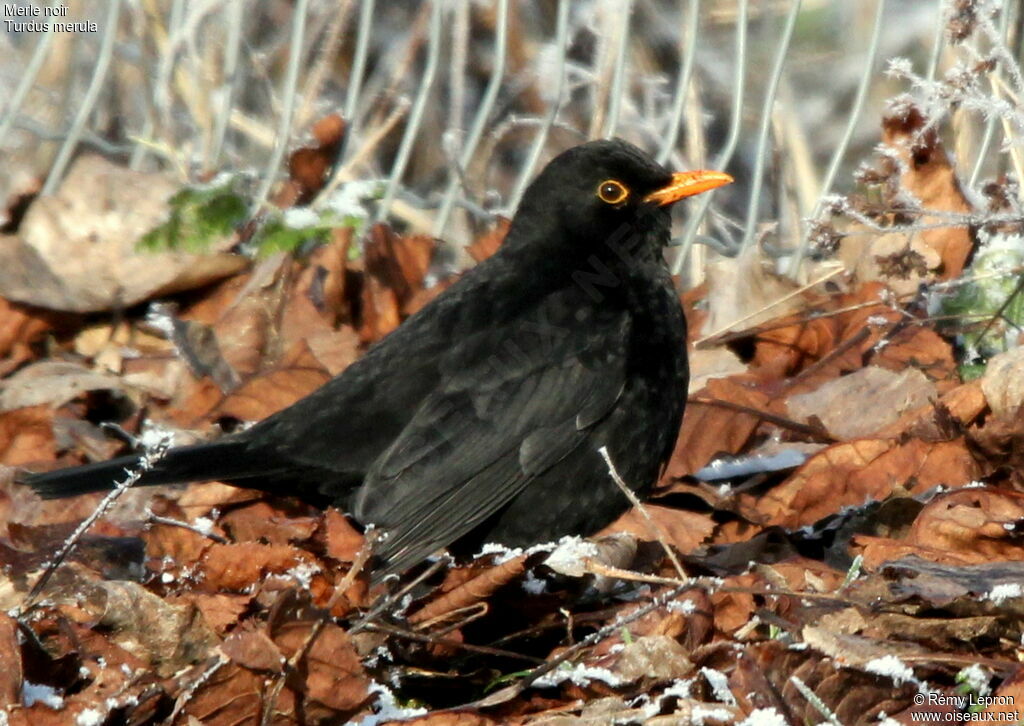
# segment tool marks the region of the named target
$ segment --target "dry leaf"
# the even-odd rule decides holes
[[[926,127],[927,120],[917,108],[908,104],[883,121],[882,143],[891,148],[901,159],[906,170],[901,177],[901,185],[919,201],[923,209],[964,214],[970,214],[972,210],[958,183],[955,171],[944,149],[936,126]],[[948,280],[960,276],[973,247],[970,230],[964,225],[921,230],[918,234],[923,242],[937,252],[942,261],[942,279]],[[942,224],[943,218],[923,215],[915,219],[917,223],[923,225]]]
[[[859,370],[825,383],[812,392],[790,396],[786,404],[790,416],[796,420],[810,422],[816,417],[836,439],[847,440],[869,436],[894,422],[907,411],[920,409],[938,395],[935,386],[919,371],[908,368],[897,374],[876,366],[868,366]]]
[[[664,536],[668,544],[685,554],[690,553],[703,543],[714,531],[715,523],[708,515],[648,503],[645,508],[649,516],[653,519],[658,531]],[[609,534],[624,532],[632,533],[641,540],[656,541],[660,538],[653,530],[647,519],[636,508],[632,508],[593,536],[597,537]]]
[[[709,380],[706,388],[698,394],[698,400],[691,400],[688,404],[676,446],[666,471],[667,476],[676,478],[692,474],[702,468],[717,454],[736,454],[744,448],[761,422],[758,416],[700,402],[700,400],[719,400],[757,410],[767,410],[770,398],[739,377]]]
[[[16,621],[6,614],[0,613],[0,708],[6,713],[11,706],[20,706],[22,702],[21,694],[23,677],[18,628]]]
[[[293,348],[276,369],[250,379],[227,397],[217,406],[213,415],[217,417],[229,416],[244,421],[255,421],[260,420],[296,402],[330,380],[330,376],[313,354],[303,340]]]
[[[94,371],[74,363],[50,360],[43,360],[25,367],[12,376],[0,382],[0,412],[40,405],[49,405],[55,409],[88,392],[98,390],[123,391],[123,383],[119,377]]]
[[[988,487],[971,487],[940,495],[927,504],[914,521],[908,540],[911,544],[963,554],[978,562],[998,560],[1024,560],[1024,538],[1017,531],[1018,522],[1024,521],[1024,494]]]
[[[264,626],[256,624],[252,621],[247,621],[229,635],[220,646],[223,653],[233,661],[249,669],[274,673],[281,673],[285,664],[284,657],[276,645],[265,632]]]
[[[1019,421],[1021,412],[1024,407],[1024,347],[1019,346],[1006,352],[995,355],[989,360],[980,384],[986,400],[993,413],[998,417],[1010,421]]]
[[[783,483],[759,497],[741,493],[739,498],[746,514],[759,524],[795,528],[814,523],[826,515],[835,513],[845,506],[858,506],[867,501],[879,501],[899,491],[921,492],[939,484],[954,487],[962,486],[976,478],[977,468],[964,442],[960,440],[930,444],[915,438],[895,447],[891,440],[875,439],[862,439],[832,446],[815,455]]]
[[[53,429],[53,411],[47,404],[18,409],[0,414],[0,463],[9,466],[20,466],[34,463],[55,461],[56,457]]]
[[[214,543],[203,554],[201,562],[206,584],[212,589],[242,592],[261,580],[267,574],[284,574],[301,565],[319,572],[321,568],[310,553],[291,546],[276,546],[253,543],[229,544]]]
[[[498,251],[506,236],[511,223],[508,218],[499,216],[493,228],[476,238],[466,249],[469,255],[478,263],[488,258]]]
[[[168,217],[167,201],[178,187],[168,174],[135,172],[113,164],[98,155],[86,154],[77,159],[54,196],[36,198],[20,225],[18,236],[0,235],[0,297],[53,310],[92,312],[129,307],[145,300],[199,287],[243,269],[248,264],[244,257],[229,254],[145,253],[135,251],[136,240]]]
[[[327,546],[326,551],[329,556],[341,562],[353,562],[365,543],[363,535],[355,529],[348,518],[343,513],[332,507],[326,511],[325,518],[327,530],[326,534]]]

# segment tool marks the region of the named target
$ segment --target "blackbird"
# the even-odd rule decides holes
[[[491,542],[517,547],[595,532],[626,510],[629,501],[614,483],[599,450],[605,446],[621,477],[641,494],[654,483],[673,449],[681,422],[687,390],[686,322],[662,253],[670,234],[669,204],[733,181],[727,174],[710,171],[671,173],[632,144],[617,139],[593,141],[569,149],[552,160],[527,189],[501,247],[320,389],[248,429],[208,443],[172,448],[139,482],[139,486],[217,480],[278,495],[290,495],[321,507],[334,505],[385,532],[374,551],[377,574],[404,571],[443,547]],[[140,458],[126,457],[21,478],[43,498],[59,498],[110,489]]]

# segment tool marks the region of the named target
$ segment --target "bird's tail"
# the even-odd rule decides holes
[[[245,442],[238,440],[224,440],[170,449],[152,468],[141,476],[136,486],[147,486],[196,481],[207,481],[237,478],[248,473],[242,470],[251,468],[252,464],[246,462]],[[31,487],[43,499],[59,499],[92,492],[111,490],[128,476],[128,471],[137,471],[141,457],[134,455],[105,461],[43,473],[24,473],[17,476],[16,480]]]

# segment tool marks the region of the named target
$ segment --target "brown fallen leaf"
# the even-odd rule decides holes
[[[213,543],[211,539],[189,528],[157,523],[146,528],[141,535],[146,547],[146,555],[154,561],[158,561],[165,567],[172,566],[175,571],[192,566]],[[159,495],[151,500],[150,507],[154,514],[169,519],[181,521],[187,520],[184,510],[175,503]]]
[[[267,626],[269,635],[285,657],[292,661],[301,650],[303,656],[297,665],[296,677],[289,680],[289,686],[305,695],[305,708],[312,708],[314,703],[335,712],[352,715],[368,703],[372,694],[368,691],[371,681],[364,671],[359,657],[347,632],[333,623],[312,619],[320,613],[309,608],[308,600],[299,595],[287,594],[273,608]],[[316,626],[316,637],[311,639]]]
[[[183,700],[183,706],[174,726],[191,726],[197,722],[208,726],[257,726],[262,720],[265,676],[251,671],[234,663],[222,663],[215,661],[184,675],[194,681],[194,686],[187,682],[182,684],[182,691],[190,693],[190,697]],[[289,692],[285,689],[275,704],[268,722],[274,726],[283,726],[294,723],[294,702],[289,703],[286,697]]]
[[[709,596],[713,607],[714,628],[717,632],[729,635],[750,622],[757,607],[754,596],[748,593],[715,591]],[[746,574],[727,578],[726,583],[729,587],[740,588],[749,588],[763,586],[763,580],[755,574]]]
[[[96,629],[107,630],[115,643],[143,661],[164,678],[205,658],[218,640],[194,607],[187,605],[172,605],[135,583],[126,581],[87,581],[80,578],[73,590],[64,587],[48,595],[57,604],[67,603],[73,608],[80,608],[90,614]]]
[[[483,571],[461,585],[446,592],[440,597],[427,603],[424,607],[412,614],[408,619],[411,624],[427,623],[437,619],[443,619],[445,615],[484,601],[500,588],[524,574],[527,556],[522,555]]]
[[[326,116],[315,122],[311,130],[317,145],[300,147],[291,153],[288,160],[289,180],[275,197],[275,205],[282,208],[291,206],[308,204],[324,186],[328,179],[330,171],[336,162],[345,135],[346,123],[339,114],[334,113]]]
[[[981,389],[989,406],[996,417],[1009,421],[1019,421],[1024,407],[1024,348],[1016,347],[1006,352],[995,355],[988,362],[980,382]]]
[[[905,171],[900,178],[901,186],[919,201],[923,209],[964,214],[970,214],[972,208],[961,190],[954,168],[944,148],[937,127],[928,125],[928,120],[916,106],[907,102],[883,120],[882,142],[898,155]],[[923,230],[917,233],[923,242],[937,252],[942,261],[941,278],[947,280],[959,277],[973,248],[971,233],[967,226],[951,226]],[[942,224],[942,218],[925,214],[914,219],[919,225]]]
[[[656,541],[660,538],[658,532],[663,534],[668,544],[674,547],[684,554],[690,553],[703,543],[711,535],[715,528],[715,523],[709,515],[648,503],[645,507],[648,514],[654,521],[658,531],[653,531],[646,517],[633,507],[593,536],[596,537],[616,533],[629,532],[641,540]]]
[[[44,309],[14,303],[0,296],[0,358],[7,357],[20,361],[27,360],[31,353],[29,346],[60,324],[69,322],[65,316],[60,316]]]
[[[627,682],[635,682],[643,680],[647,682],[669,682],[691,676],[696,669],[684,647],[673,638],[666,635],[645,635],[635,639],[621,650],[616,661],[611,669]]]
[[[945,563],[932,561],[913,555],[880,565],[877,571],[879,580],[888,592],[879,595],[877,586],[872,591],[887,600],[902,602],[916,598],[926,603],[933,609],[955,610],[959,616],[990,615],[994,612],[1005,616],[1012,615],[1018,620],[1024,612],[1024,601],[1020,596],[1020,584],[1024,579],[1024,563],[1017,561],[992,561],[973,564]],[[998,592],[998,587],[1010,590],[1006,598],[992,598],[991,593]]]
[[[330,379],[330,375],[312,353],[305,341],[301,341],[287,354],[276,369],[252,378],[224,399],[211,414],[214,418],[228,416],[244,421],[255,421],[260,420],[286,407],[320,387]]]
[[[769,379],[787,377],[801,372],[813,365],[815,376],[819,381],[832,379],[846,372],[859,369],[889,326],[901,319],[901,314],[884,302],[888,290],[879,283],[865,283],[848,294],[834,295],[807,309],[784,318],[773,320],[767,329],[755,334],[755,352],[751,367]],[[805,377],[797,383],[813,388],[817,384]],[[837,312],[825,317],[814,313]],[[801,390],[791,382],[789,390]],[[791,325],[779,325],[791,320]]]
[[[191,604],[199,611],[207,625],[219,635],[223,636],[238,624],[239,618],[249,607],[253,599],[251,595],[237,595],[231,594],[191,592],[165,598],[170,604]]]
[[[226,638],[220,647],[223,653],[234,662],[251,670],[262,671],[278,674],[282,673],[286,660],[276,645],[265,632],[265,627],[249,619],[243,623]]]
[[[348,563],[353,562],[365,543],[365,539],[362,533],[358,532],[347,517],[340,511],[332,507],[325,512],[327,552],[329,556],[339,561]]]
[[[18,626],[15,620],[6,614],[0,614],[0,708],[5,712],[13,706],[21,705],[22,678],[23,678],[19,639]]]
[[[50,406],[44,404],[0,413],[0,464],[12,467],[56,461],[56,453],[53,435],[53,421],[54,413]]]
[[[365,342],[374,342],[395,329],[407,313],[406,307],[423,288],[435,247],[435,239],[422,235],[400,237],[389,227],[383,224],[372,226],[364,248],[365,270],[361,300],[362,321],[359,330],[361,339]]]
[[[491,229],[476,238],[471,244],[467,246],[466,250],[473,260],[479,263],[491,256],[498,250],[503,242],[512,221],[505,217],[499,216]]]
[[[0,412],[46,404],[56,409],[70,401],[91,391],[106,391],[123,392],[123,384],[117,376],[95,371],[75,363],[51,360],[43,360],[24,367],[12,376],[0,382]]]
[[[934,404],[930,403],[916,410],[909,411],[890,426],[877,432],[878,437],[895,439],[913,437],[929,441],[949,440],[961,434],[963,429],[974,422],[987,408],[987,402],[981,388],[980,381],[972,381],[955,387],[943,394]]]
[[[975,640],[1002,637],[1006,628],[1000,625],[996,616],[959,617],[926,617],[905,615],[901,613],[879,613],[850,607],[836,612],[823,614],[816,623],[829,632],[846,635],[858,635],[877,641],[900,641],[905,644],[918,643],[928,643],[933,647],[939,646],[956,651],[963,643]]]
[[[846,667],[862,667],[875,660],[889,656],[899,658],[913,657],[922,658],[934,653],[914,644],[888,640],[882,640],[844,633],[841,627],[837,629],[833,627],[833,621],[824,616],[814,624],[805,625],[801,631],[801,639],[815,650],[833,659],[836,663]]]
[[[829,433],[840,441],[866,437],[893,423],[905,412],[920,409],[937,397],[936,387],[919,371],[907,368],[897,373],[870,364],[859,370],[827,382],[810,392],[791,395],[786,402],[789,415],[796,420],[810,422],[816,418],[822,422]]]
[[[863,557],[863,565],[866,570],[877,570],[887,563],[894,562],[906,557],[917,557],[927,561],[956,566],[974,564],[984,560],[965,551],[952,551],[944,549],[926,547],[919,544],[914,544],[902,539],[856,535],[852,540],[851,552],[859,554]]]
[[[912,325],[903,328],[886,338],[886,344],[873,352],[870,358],[871,364],[899,373],[911,368],[918,371],[934,382],[939,392],[944,393],[960,384],[958,364],[954,355],[952,345],[933,330],[923,325]]]
[[[784,644],[775,641],[752,645],[748,649],[792,714],[792,723],[814,723],[820,716],[817,705],[809,702],[793,682],[797,678],[820,699],[840,723],[861,724],[877,722],[882,714],[897,713],[912,704],[917,691],[913,683],[895,684],[889,679],[854,668],[845,668],[831,658],[823,656],[811,649],[795,653],[786,653]]]
[[[676,446],[666,470],[666,477],[678,478],[692,474],[702,468],[717,454],[739,454],[763,420],[758,416],[692,400],[688,405]],[[706,388],[699,393],[699,399],[718,400],[756,410],[768,410],[770,396],[756,389],[748,377],[735,376],[727,378],[709,380]]]
[[[986,716],[988,720],[995,722],[1002,721],[1006,722],[1019,721],[1021,717],[1021,704],[1024,704],[1024,668],[1017,666],[1009,676],[1003,680],[994,693],[990,694],[988,704],[980,713]]]
[[[810,524],[847,506],[858,506],[867,501],[879,501],[897,492],[919,493],[939,484],[954,487],[962,486],[977,478],[978,469],[963,440],[929,443],[915,439],[894,446],[892,441],[883,439],[860,439],[832,446],[813,456],[788,479],[763,495],[740,494],[738,500],[744,514],[759,524],[795,528]]]
[[[285,574],[300,565],[318,572],[321,568],[310,553],[291,546],[267,545],[252,543],[226,544],[214,543],[204,551],[200,563],[205,585],[217,592],[223,590],[242,592],[268,574]]]
[[[291,283],[286,292],[287,297],[281,304],[279,331],[280,344],[285,351],[304,340],[318,359],[333,376],[354,361],[360,351],[360,337],[350,325],[338,326],[344,321],[352,321],[351,300],[347,299],[350,272],[348,268],[348,252],[351,242],[351,228],[335,231],[332,242],[317,248],[303,265],[295,264]]]
[[[168,217],[168,200],[179,186],[168,174],[136,172],[116,165],[95,154],[85,154],[77,158],[55,195],[37,197],[26,214],[16,235],[0,235],[0,297],[52,310],[75,312],[92,312],[129,307],[145,300],[199,287],[243,269],[248,263],[243,256],[213,253],[198,255],[180,252],[146,253],[135,251],[136,240]]]
[[[226,513],[218,520],[218,524],[227,532],[235,542],[257,542],[274,545],[300,544],[310,539],[319,525],[320,517],[289,515],[265,501],[256,501],[237,507]]]
[[[964,554],[978,562],[998,560],[1024,560],[1024,538],[1017,531],[1018,522],[1024,521],[1024,494],[991,487],[971,487],[941,494],[927,504],[914,521],[908,539],[909,543],[931,548]]]

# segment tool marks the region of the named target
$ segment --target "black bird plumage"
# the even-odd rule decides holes
[[[655,481],[673,449],[682,418],[688,379],[685,318],[662,255],[670,232],[669,202],[729,182],[726,175],[705,172],[686,184],[634,146],[619,140],[589,142],[566,151],[549,163],[527,190],[501,248],[319,390],[249,429],[213,442],[172,449],[138,484],[217,480],[339,508],[389,533],[377,548],[378,573],[404,571],[443,546],[492,541],[518,547],[598,530],[624,511],[629,503],[611,479],[598,449],[605,446],[623,478],[642,493]],[[23,478],[44,499],[110,489],[138,457],[127,457]]]

